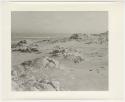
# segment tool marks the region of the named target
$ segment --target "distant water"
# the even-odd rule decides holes
[[[50,39],[54,39],[54,36],[53,38],[51,37],[12,37],[11,40],[13,41],[26,40],[36,40],[34,41],[38,40],[39,42],[39,40]]]

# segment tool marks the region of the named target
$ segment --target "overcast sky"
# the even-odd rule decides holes
[[[105,11],[68,11],[14,11],[16,12],[12,12],[11,21],[11,25],[12,35],[15,34],[18,36],[19,35],[24,34],[24,36],[28,34],[28,35],[31,34],[31,35],[36,34],[47,34],[60,33],[58,34],[65,33],[99,33],[104,32],[108,30],[108,13]]]

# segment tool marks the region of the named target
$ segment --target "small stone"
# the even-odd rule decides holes
[[[56,91],[56,89],[54,88],[52,88],[54,87],[49,84],[46,84],[46,91]]]
[[[40,91],[35,87],[31,87],[30,90],[31,91]]]
[[[89,71],[93,71],[91,68]]]
[[[48,84],[50,81],[46,79],[38,81],[41,83],[43,83]]]

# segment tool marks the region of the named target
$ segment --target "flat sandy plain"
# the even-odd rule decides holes
[[[11,55],[12,65],[11,71],[12,81],[12,90],[17,91],[104,91],[108,90],[108,34],[106,31],[105,33],[95,34],[74,34],[78,36],[70,35],[72,36],[63,37],[63,35],[59,37],[53,37],[45,38],[47,37],[31,38],[12,38],[12,51]],[[46,66],[43,65],[44,61],[45,58],[50,58],[54,61],[56,61],[55,66],[49,63],[51,63],[52,62],[47,62]],[[26,47],[23,51],[17,46],[21,46],[22,50],[25,45],[25,47],[30,46],[28,51]],[[31,51],[32,46],[36,46],[35,47],[36,50]],[[73,54],[66,55],[66,51]],[[79,56],[78,56],[72,53],[79,53]],[[31,46],[30,44],[36,44]],[[56,64],[58,64],[58,67],[56,67]],[[22,45],[18,43],[23,43]],[[76,62],[74,60],[75,58]],[[80,56],[80,61],[79,59]]]

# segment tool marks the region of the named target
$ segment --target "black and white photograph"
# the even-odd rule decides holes
[[[109,91],[109,85],[108,74],[109,70],[108,55],[108,38],[109,34],[108,23],[108,11],[12,11],[11,14],[11,90],[14,91]]]

